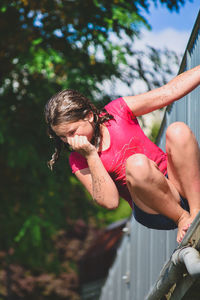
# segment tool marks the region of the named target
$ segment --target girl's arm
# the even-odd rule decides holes
[[[145,93],[139,95],[123,97],[123,98],[127,104],[133,112],[135,116],[139,116],[148,113],[166,106],[183,97],[197,87],[200,83],[200,65],[194,68],[187,71],[177,76],[168,83],[161,87]]]
[[[118,207],[119,203],[119,194],[116,186],[114,182],[108,173],[103,165],[95,147],[89,143],[85,136],[76,136],[73,138],[68,139],[68,141],[74,150],[82,154],[86,158],[89,167],[82,170],[77,171],[75,174],[80,181],[85,187],[89,192],[95,201],[100,205],[108,209],[114,209]]]

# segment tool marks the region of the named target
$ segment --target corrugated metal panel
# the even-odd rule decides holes
[[[128,234],[124,237],[122,243],[117,252],[116,260],[109,272],[107,281],[102,290],[100,300],[143,300],[150,287],[155,281],[159,274],[161,267],[167,259],[170,256],[176,245],[176,230],[169,231],[169,232],[161,230],[155,230],[149,229],[139,224],[133,219],[131,219],[131,226],[130,235]]]
[[[169,258],[174,250],[177,246],[176,239],[176,230],[165,231],[161,230],[151,230],[139,224],[133,219],[131,219],[130,230],[124,237],[118,250],[115,262],[109,272],[107,280],[102,290],[100,300],[143,300],[148,291],[158,277],[163,265]],[[171,106],[167,108],[162,127],[162,131],[159,136],[158,143],[161,148],[165,151],[165,136],[166,128],[172,123],[176,121],[182,121],[188,124],[200,142],[200,124],[199,120],[200,112],[200,87],[199,87],[182,99]],[[199,13],[195,26],[190,38],[180,69],[181,71],[192,68],[200,63],[200,13]]]

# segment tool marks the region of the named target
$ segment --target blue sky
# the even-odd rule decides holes
[[[187,0],[186,1],[185,5],[181,7],[178,13],[176,11],[170,12],[164,5],[158,4],[157,9],[153,3],[152,4],[149,10],[149,14],[143,12],[143,15],[147,20],[152,27],[151,31],[146,30],[142,30],[142,39],[138,40],[137,44],[134,45],[139,48],[144,48],[145,44],[151,45],[155,47],[160,49],[165,48],[176,51],[178,53],[183,53],[185,49],[187,44],[196,19],[200,8],[200,0],[195,0],[191,1]]]
[[[152,29],[154,32],[162,30],[170,27],[180,31],[191,31],[192,29],[200,7],[200,1],[198,0],[194,0],[191,2],[188,0],[186,0],[185,6],[181,6],[179,13],[175,12],[176,11],[170,12],[164,5],[162,6],[159,2],[158,9],[157,7],[156,9],[154,5],[151,5],[150,10],[150,14],[144,14],[144,15],[147,19],[152,27]]]

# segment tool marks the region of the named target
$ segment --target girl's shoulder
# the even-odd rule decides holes
[[[125,101],[124,101],[123,97],[121,97],[114,100],[113,100],[108,104],[104,107],[108,113],[114,116],[114,117],[117,116],[128,119],[134,119],[135,117]]]

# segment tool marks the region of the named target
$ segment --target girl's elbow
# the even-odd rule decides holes
[[[112,198],[106,199],[97,199],[93,198],[96,203],[101,206],[109,210],[116,210],[114,209],[118,208],[119,204],[119,198],[116,198],[112,199],[114,198],[110,199]]]
[[[119,198],[115,198],[111,200],[110,198],[108,202],[107,200],[106,207],[109,211],[110,210],[114,210],[118,208],[119,204]]]
[[[109,210],[114,210],[118,208],[119,204],[118,202],[118,204],[110,205],[106,208]]]

